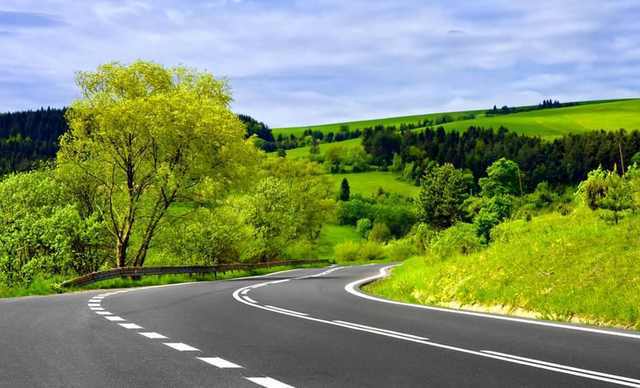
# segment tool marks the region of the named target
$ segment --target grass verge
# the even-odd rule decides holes
[[[200,275],[189,275],[185,274],[152,276],[145,276],[138,280],[133,280],[129,278],[117,278],[100,281],[83,287],[62,288],[58,285],[66,279],[62,277],[40,278],[36,278],[29,286],[8,288],[0,286],[0,298],[17,297],[37,295],[46,295],[96,289],[103,289],[126,288],[173,284],[198,281],[204,281],[223,280],[251,276],[257,276],[285,270],[305,268],[315,268],[323,266],[306,264],[305,265],[289,266],[276,266],[269,268],[261,268],[249,271],[245,270],[235,271],[231,271],[224,273],[219,273],[216,277],[212,274]]]
[[[549,214],[535,218],[530,222],[516,220],[500,225],[496,231],[495,240],[487,249],[470,255],[455,255],[446,259],[431,257],[414,257],[395,269],[390,277],[366,286],[365,291],[391,299],[421,304],[489,311],[547,319],[636,329],[640,329],[640,223],[640,216],[629,217],[617,225],[608,225],[590,210],[579,210],[568,216]]]

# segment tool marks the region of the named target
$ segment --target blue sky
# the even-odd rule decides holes
[[[93,69],[103,62],[145,59],[168,65],[182,64],[211,72],[230,81],[234,97],[234,111],[248,114],[275,127],[440,111],[535,103],[545,98],[573,100],[640,96],[640,1],[545,0],[527,1],[473,1],[329,0],[307,1],[191,0],[84,1],[66,0],[1,0],[0,15],[0,111],[66,105],[77,96],[73,72]]]

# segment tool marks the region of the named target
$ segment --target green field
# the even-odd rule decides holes
[[[345,148],[359,147],[361,144],[361,138],[356,138],[339,142],[327,143],[321,143],[319,146],[321,155],[328,149],[334,147],[341,147]],[[286,151],[287,157],[297,159],[307,157],[311,154],[309,152],[310,148],[309,146],[306,147],[302,147],[291,149]],[[275,155],[275,153],[271,153],[271,155]]]
[[[492,116],[485,116],[485,110],[479,110],[452,112],[373,119],[349,122],[272,129],[274,134],[300,134],[307,129],[320,130],[326,133],[339,131],[341,125],[348,125],[351,130],[378,125],[399,125],[403,123],[416,123],[428,118],[433,119],[446,114],[452,116],[456,121],[442,125],[447,129],[454,130],[463,130],[471,126],[477,126],[497,128],[503,126],[520,133],[551,138],[557,137],[567,133],[576,133],[598,129],[613,130],[624,128],[629,130],[640,129],[640,99],[627,99],[625,100],[604,100],[580,102],[575,106],[537,110],[526,112]],[[468,120],[460,120],[465,114],[475,114],[477,118]]]
[[[573,106],[571,107],[547,109],[488,117],[479,117],[475,119],[454,122],[443,125],[448,130],[463,130],[471,126],[478,126],[488,128],[497,128],[503,126],[519,133],[547,138],[558,137],[568,133],[579,133],[597,129],[612,130],[623,128],[629,130],[640,129],[640,100],[627,100],[621,101]]]
[[[543,319],[565,320],[595,324],[612,325],[640,329],[640,238],[640,215],[630,216],[617,225],[606,224],[596,213],[586,209],[580,209],[567,217],[556,213],[535,217],[530,223],[523,220],[510,221],[498,226],[494,241],[485,249],[469,255],[454,255],[445,259],[429,256],[410,259],[394,270],[390,278],[367,286],[368,291],[388,298],[415,303],[484,310],[521,315],[533,315]]]
[[[339,132],[341,126],[346,125],[352,130],[380,125],[389,126],[393,125],[398,126],[401,124],[416,124],[426,119],[430,119],[434,120],[439,117],[446,115],[452,116],[455,119],[460,119],[460,116],[468,114],[483,114],[485,110],[470,110],[468,111],[460,111],[422,114],[405,116],[392,117],[376,119],[370,119],[355,121],[335,123],[315,125],[277,128],[272,129],[274,135],[282,134],[285,135],[295,134],[297,136],[301,134],[308,129],[321,131],[324,133],[334,132],[335,133]]]
[[[364,196],[369,196],[377,193],[379,188],[383,188],[385,192],[401,194],[410,197],[415,197],[421,188],[410,183],[399,179],[398,176],[390,172],[374,171],[369,172],[340,174],[326,174],[333,181],[337,191],[343,178],[347,179],[350,186],[350,190],[352,194],[360,194]]]

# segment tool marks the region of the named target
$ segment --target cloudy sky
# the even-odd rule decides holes
[[[247,113],[273,127],[493,106],[536,103],[545,98],[573,100],[640,96],[640,0],[435,1],[409,0],[321,0],[315,1],[261,0],[141,0],[137,1],[4,0],[0,1],[0,111],[66,105],[77,96],[73,72],[93,69],[101,63],[115,61],[151,60],[167,65],[184,64],[230,79],[236,112]]]

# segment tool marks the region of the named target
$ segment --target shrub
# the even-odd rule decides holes
[[[381,260],[385,258],[385,251],[382,245],[378,243],[371,241],[366,241],[361,244],[358,254],[362,260]]]
[[[288,246],[284,251],[283,256],[285,259],[296,260],[301,260],[316,259],[318,256],[317,251],[309,241],[303,240],[301,241],[297,241]]]
[[[334,250],[335,252],[336,260],[345,262],[351,261],[355,261],[359,259],[360,249],[360,244],[353,241],[346,241],[335,246]]]
[[[386,245],[384,249],[385,256],[394,261],[400,261],[405,260],[412,256],[416,254],[416,248],[414,242],[410,239],[402,239],[393,241]]]
[[[455,254],[460,254],[467,255],[473,252],[480,250],[482,246],[482,241],[477,235],[475,226],[467,223],[459,223],[439,233],[431,247],[431,252],[438,258],[445,259]]]
[[[364,238],[367,238],[370,230],[372,229],[372,223],[370,219],[366,218],[361,218],[363,219],[358,220],[356,224],[356,228],[357,232]]]
[[[373,226],[367,238],[371,241],[384,242],[388,241],[391,237],[391,232],[389,228],[386,224],[377,222],[373,224]]]
[[[415,245],[419,253],[425,253],[429,247],[436,236],[438,232],[425,223],[419,223],[415,228],[414,239]]]

